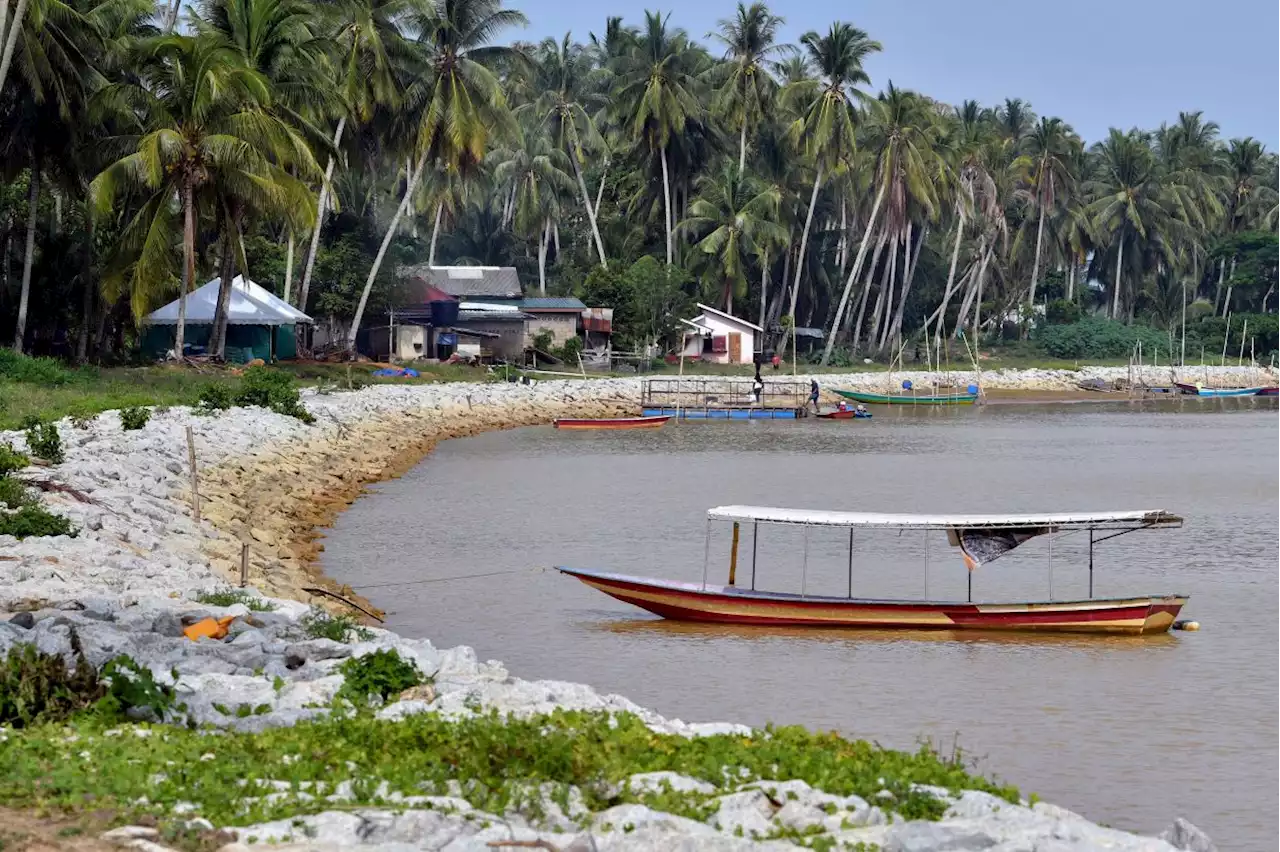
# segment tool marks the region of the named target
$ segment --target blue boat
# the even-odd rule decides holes
[[[1209,388],[1194,384],[1178,382],[1174,385],[1182,394],[1194,395],[1202,397],[1239,397],[1259,395],[1265,388],[1261,387],[1235,388]]]

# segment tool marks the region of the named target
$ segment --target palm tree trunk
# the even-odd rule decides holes
[[[1069,264],[1069,275],[1067,295],[1067,301],[1074,301],[1074,288],[1076,265],[1073,257]]]
[[[88,344],[93,315],[93,307],[95,286],[93,277],[89,274],[91,265],[91,256],[87,253],[82,275],[83,284],[82,309],[82,320],[77,339],[76,362],[82,364],[86,362],[88,349]]]
[[[769,269],[767,251],[762,255],[761,262],[761,281],[760,304],[759,325],[764,329],[766,323],[767,297],[769,280],[768,275]],[[1265,310],[1265,299],[1264,301],[1264,312]]]
[[[3,52],[0,56],[0,92],[3,92],[5,82],[18,36],[21,31],[26,10],[29,0],[19,0],[12,18],[9,22],[7,31],[2,32],[5,37]]]
[[[593,214],[598,221],[600,207],[602,202],[608,170],[608,165],[606,161],[605,168],[601,176],[596,195],[596,199],[593,209]]]
[[[403,197],[387,229],[364,286],[347,338],[348,349],[354,352],[356,339],[370,292],[397,228],[400,220],[410,205],[411,200],[425,169],[426,154],[422,154],[419,159],[407,186]]]
[[[852,268],[846,280],[838,311],[834,319],[821,362],[821,366],[826,366],[829,361],[835,342],[835,330],[839,328],[849,297],[854,282],[861,269],[865,257],[870,235],[874,228],[885,193],[885,184],[882,183],[877,193],[859,249]]]
[[[911,252],[912,244],[912,223],[908,222],[906,247],[907,255],[903,284],[896,311],[888,333],[888,340],[893,341],[899,336],[903,322],[905,307],[924,242],[927,237],[927,227],[922,227],[914,253]]]
[[[738,166],[738,175],[741,179],[745,172],[746,140],[747,136],[747,111],[744,109],[740,132],[740,152]]]
[[[194,203],[194,186],[189,180],[184,187],[183,197],[184,217],[184,235],[183,240],[184,266],[179,303],[177,324],[175,330],[175,355],[180,361],[184,356],[186,306],[186,296],[194,284],[195,274],[195,226]],[[104,318],[107,312],[103,311]]]
[[[1223,305],[1224,316],[1230,313],[1235,272],[1237,259],[1233,255],[1231,267],[1227,277],[1227,286],[1225,298]]]
[[[1045,213],[1045,206],[1041,203],[1039,212],[1036,243],[1032,274],[1028,298],[1028,305],[1034,305],[1041,261]]]
[[[784,333],[780,347],[784,351],[789,335],[794,334],[796,322],[795,316],[800,282],[803,270],[806,249],[817,199],[822,181],[823,171],[822,165],[818,164],[812,189],[811,196],[798,250],[794,279],[791,296],[790,313],[792,324]]]
[[[177,18],[180,12],[181,6],[181,0],[173,0],[171,6],[167,9],[165,30],[167,34],[171,34],[176,25]]]
[[[945,321],[945,312],[953,293],[953,286],[957,266],[959,250],[964,227],[964,211],[962,205],[957,204],[958,219],[955,228],[955,236],[947,281],[938,314],[934,315],[940,317],[935,333],[935,340],[940,339],[943,325]],[[932,316],[926,326],[933,321]]]
[[[287,243],[286,262],[286,266],[283,298],[285,302],[290,302],[292,287],[294,259],[295,238],[291,227],[288,232]]]
[[[552,220],[551,226],[552,242],[554,246],[557,259],[558,261],[561,254],[561,247],[560,236],[558,226],[558,221]]]
[[[993,247],[987,250],[983,257],[978,273],[974,306],[973,335],[973,345],[976,354],[980,333],[980,315],[986,271],[994,249]]]
[[[306,313],[310,285],[325,216],[327,211],[331,181],[335,165],[335,158],[331,155],[327,161],[324,181],[321,187],[317,204],[316,222],[312,234],[299,292],[298,309]],[[338,123],[333,142],[335,148],[341,143],[347,116],[342,116]]]
[[[434,266],[435,264],[437,242],[440,229],[443,206],[443,201],[439,201],[435,212],[433,229],[429,247],[428,266]]]
[[[548,246],[550,239],[551,219],[547,218],[544,223],[544,228],[539,240],[538,253],[539,285],[539,291],[542,296],[546,296],[546,274],[545,274]]]
[[[237,226],[230,216],[226,219],[219,273],[220,282],[209,349],[210,354],[218,360],[224,360],[229,304],[235,272],[235,258],[234,235]]]
[[[1123,235],[1121,232],[1118,248],[1117,264],[1114,278],[1113,297],[1111,309],[1111,320],[1119,319],[1121,292],[1121,276],[1124,251]]]
[[[863,285],[855,318],[853,324],[853,336],[851,344],[851,353],[857,354],[861,339],[861,332],[865,316],[865,312],[879,259],[887,239],[887,233],[882,232],[879,237],[863,280]]]
[[[22,354],[25,335],[29,300],[31,276],[34,257],[35,235],[37,226],[40,174],[39,163],[33,159],[30,171],[27,228],[20,296],[13,349]],[[20,17],[16,15],[11,25],[16,28],[20,25]]]
[[[841,204],[840,235],[838,241],[837,256],[837,260],[841,275],[845,274],[848,257],[848,226],[847,213],[848,213],[846,200],[842,196]]]
[[[882,331],[888,311],[887,305],[892,301],[896,283],[897,273],[897,260],[898,256],[897,247],[898,240],[897,235],[890,237],[887,285],[879,290],[873,312],[873,327],[867,342],[878,352],[884,348],[884,338]]]
[[[1213,315],[1217,317],[1219,310],[1225,274],[1225,256],[1220,258],[1219,275],[1217,285],[1215,292],[1213,307]]]
[[[662,170],[665,208],[666,244],[666,261],[668,266],[673,265],[674,257],[671,187],[665,146],[660,151],[661,166]]]

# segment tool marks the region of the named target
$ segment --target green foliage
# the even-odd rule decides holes
[[[554,337],[552,332],[548,329],[541,329],[533,335],[532,342],[533,349],[550,354],[554,345]]]
[[[10,535],[20,540],[29,537],[54,536],[65,535],[74,537],[77,533],[69,519],[53,514],[41,506],[33,503],[20,507],[16,512],[0,513],[0,535]]]
[[[213,740],[205,733],[174,728],[148,739],[144,749],[130,736],[102,736],[99,729],[82,724],[73,747],[66,744],[66,730],[52,725],[13,733],[5,746],[6,770],[0,778],[0,800],[13,807],[39,802],[47,807],[137,810],[136,802],[145,795],[149,813],[165,814],[179,801],[193,802],[203,817],[218,824],[245,824],[322,811],[333,806],[312,788],[309,796],[262,796],[263,781],[281,779],[331,788],[352,780],[359,804],[372,803],[375,789],[385,780],[389,792],[412,795],[445,790],[451,779],[464,783],[473,806],[496,814],[526,801],[530,787],[546,783],[560,791],[576,785],[593,812],[626,802],[647,802],[694,817],[705,816],[711,796],[616,792],[618,783],[633,773],[667,770],[706,780],[724,789],[730,776],[735,784],[759,779],[800,780],[838,796],[857,795],[872,801],[883,788],[895,796],[890,806],[905,818],[939,818],[946,804],[911,788],[916,784],[986,791],[1017,802],[1018,790],[970,774],[957,760],[944,758],[926,746],[912,752],[886,750],[870,743],[788,727],[735,735],[688,738],[653,733],[634,715],[559,711],[527,719],[504,718],[491,714],[452,721],[429,713],[389,723],[367,714],[353,714],[254,733],[224,732]],[[84,761],[66,758],[66,754],[89,752]],[[201,761],[200,756],[214,750],[217,760]]]
[[[423,675],[412,661],[402,659],[393,649],[376,651],[360,657],[349,659],[340,665],[339,669],[345,678],[338,695],[361,707],[370,695],[376,695],[385,700],[423,682]]]
[[[645,255],[625,269],[595,267],[574,293],[588,305],[614,308],[613,328],[616,347],[632,348],[672,339],[681,319],[689,317],[694,300],[687,291],[692,282],[687,272],[678,267],[665,265],[655,258]]]
[[[20,481],[8,476],[0,476],[0,505],[11,509],[15,509],[32,504],[33,500],[27,492],[25,485]]]
[[[235,396],[231,387],[220,384],[214,384],[205,387],[201,390],[196,408],[198,414],[209,414],[230,409],[234,404]]]
[[[33,455],[52,464],[59,464],[64,461],[65,455],[62,447],[59,433],[55,424],[51,422],[43,421],[36,417],[30,417],[24,424],[28,448]]]
[[[1168,338],[1164,332],[1142,325],[1129,326],[1121,322],[1092,317],[1067,325],[1048,325],[1039,332],[1037,340],[1043,351],[1052,357],[1066,359],[1101,359],[1124,358],[1131,354],[1135,343],[1142,341],[1145,354],[1168,350]]]
[[[245,371],[239,391],[235,399],[236,405],[247,406],[258,406],[271,409],[277,413],[294,417],[305,423],[313,423],[315,418],[301,404],[298,390],[293,379],[288,373],[272,370],[263,366],[253,366]]]
[[[1276,314],[1232,314],[1228,329],[1228,319],[1221,317],[1205,317],[1188,326],[1188,361],[1199,356],[1199,348],[1204,347],[1206,360],[1213,363],[1221,358],[1225,342],[1228,362],[1233,364],[1240,356],[1243,336],[1243,355],[1246,362],[1250,356],[1251,348],[1264,363],[1271,353],[1276,351],[1280,343]],[[1245,327],[1247,321],[1247,337]]]
[[[61,386],[74,380],[74,373],[55,359],[44,357],[29,357],[6,348],[0,348],[0,377],[11,381],[46,386]]]
[[[569,365],[577,365],[578,358],[583,349],[583,343],[580,337],[575,336],[567,339],[563,346],[557,348],[555,351],[556,356]]]
[[[135,430],[139,430],[145,427],[151,415],[150,409],[138,406],[122,409],[120,413],[120,417],[123,430],[128,431]]]
[[[107,684],[107,693],[97,703],[97,711],[107,718],[139,717],[163,722],[174,710],[185,709],[176,703],[174,687],[157,682],[151,671],[125,654],[108,661],[101,671],[101,680]]]
[[[309,613],[301,619],[300,624],[304,632],[311,638],[327,638],[337,642],[348,643],[355,641],[367,641],[372,639],[372,633],[358,624],[353,617],[345,615],[333,615],[319,607],[313,607]]]
[[[1045,323],[1049,325],[1069,325],[1079,322],[1083,316],[1079,305],[1075,302],[1064,299],[1054,299],[1048,303],[1045,314]]]
[[[78,635],[73,630],[71,640],[75,663],[70,668],[61,655],[39,651],[34,644],[18,644],[13,646],[0,664],[0,726],[23,728],[46,722],[59,722],[91,707],[108,692],[98,673],[85,659]]]
[[[250,611],[259,612],[266,612],[275,610],[275,604],[269,600],[264,599],[245,589],[239,589],[227,586],[218,589],[198,593],[195,598],[197,602],[215,606],[226,607],[241,604],[247,607]]]
[[[30,464],[28,456],[13,449],[11,444],[0,444],[0,477],[6,477],[10,474],[24,468]]]

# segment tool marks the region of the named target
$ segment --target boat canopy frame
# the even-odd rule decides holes
[[[1056,533],[1088,531],[1089,535],[1089,599],[1094,597],[1094,548],[1096,544],[1139,530],[1183,527],[1184,519],[1161,509],[1082,513],[1012,515],[977,514],[973,515],[940,515],[898,514],[794,509],[737,505],[729,505],[708,509],[703,571],[703,589],[707,586],[712,522],[732,522],[732,533],[728,585],[735,587],[741,523],[752,523],[751,589],[755,592],[759,529],[761,523],[805,528],[801,589],[801,596],[806,595],[808,551],[808,529],[813,527],[846,528],[850,530],[848,556],[848,598],[853,599],[853,528],[916,529],[924,531],[924,593],[928,600],[929,560],[929,531],[945,531],[954,546],[963,530],[1044,530],[1048,537],[1048,569],[1049,599],[1053,601],[1053,538]],[[972,601],[972,568],[967,572],[968,600]],[[1109,535],[1094,539],[1096,531],[1110,531]]]

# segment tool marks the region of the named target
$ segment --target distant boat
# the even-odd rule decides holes
[[[1280,395],[1280,387],[1274,386],[1269,387],[1263,387],[1258,389],[1257,394],[1259,396],[1276,396]]]
[[[859,391],[834,389],[834,393],[851,400],[868,404],[911,405],[971,405],[978,399],[978,393],[926,394],[915,395],[903,394],[883,394]]]
[[[552,421],[556,429],[585,430],[592,429],[596,430],[649,429],[662,427],[670,418],[669,416],[644,416],[640,417],[589,419],[562,418]]]
[[[1019,515],[906,515],[740,506],[725,506],[708,510],[708,542],[711,521],[732,521],[733,534],[726,586],[708,583],[706,556],[701,584],[559,567],[561,572],[619,600],[672,620],[754,625],[929,630],[1000,630],[1118,634],[1159,634],[1176,627],[1175,619],[1189,598],[1185,595],[1136,596],[1098,599],[1093,597],[1094,544],[1138,530],[1182,527],[1183,519],[1161,510]],[[785,527],[820,528],[945,531],[951,545],[960,549],[969,572],[1006,554],[1028,540],[1041,536],[1049,537],[1049,599],[1037,601],[991,601],[928,600],[854,598],[854,559],[850,535],[848,595],[813,595],[805,591],[808,563],[806,546],[800,593],[764,591],[755,588],[758,527],[775,524]],[[1053,538],[1088,531],[1089,599],[1058,600],[1053,597]],[[750,588],[737,586],[740,525],[752,527]],[[1095,543],[1094,532],[1108,532]]]
[[[832,419],[836,420],[853,419],[868,419],[872,417],[872,413],[865,411],[860,412],[854,409],[846,409],[816,414],[817,419]]]
[[[1205,397],[1240,397],[1260,395],[1266,395],[1267,388],[1261,387],[1231,388],[1211,388],[1189,383],[1177,382],[1173,385],[1183,394]]]

